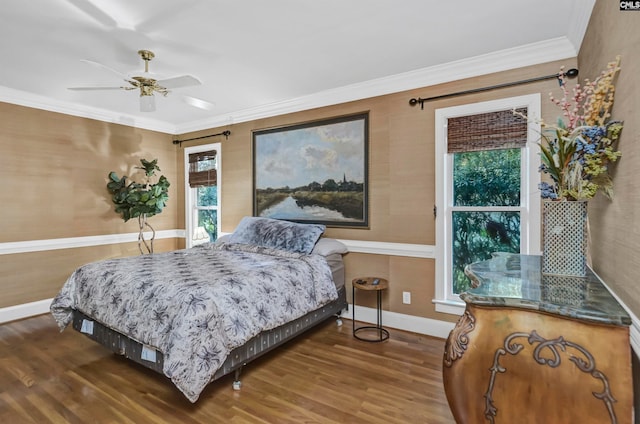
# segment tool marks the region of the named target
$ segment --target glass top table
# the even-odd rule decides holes
[[[592,271],[588,269],[586,277],[541,274],[541,256],[506,253],[494,253],[491,259],[471,264],[465,268],[465,273],[471,280],[474,287],[460,295],[461,299],[470,304],[482,306],[507,307],[536,310],[570,318],[580,319],[615,325],[631,325],[631,317],[611,294],[603,283]]]

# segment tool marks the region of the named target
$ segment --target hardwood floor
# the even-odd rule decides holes
[[[242,390],[232,391],[232,375],[209,384],[196,404],[190,403],[165,377],[111,353],[101,346],[69,328],[61,334],[48,314],[0,326],[0,423],[302,423],[454,423],[443,391],[441,371],[444,340],[389,329],[392,337],[384,343],[365,343],[353,338],[349,319],[340,327],[331,319],[245,367],[242,374]]]

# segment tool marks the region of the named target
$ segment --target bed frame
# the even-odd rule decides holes
[[[338,289],[338,298],[328,304],[297,319],[268,331],[260,333],[241,346],[231,351],[219,370],[213,375],[211,382],[234,371],[235,373],[233,388],[238,391],[241,387],[240,374],[243,366],[318,324],[333,316],[337,316],[337,324],[342,325],[341,312],[348,309],[348,304],[346,298],[346,291],[344,287]],[[73,315],[73,328],[114,352],[163,375],[163,354],[95,321],[76,309]]]

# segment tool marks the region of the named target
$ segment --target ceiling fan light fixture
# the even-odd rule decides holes
[[[144,71],[141,75],[126,76],[120,72],[114,69],[96,62],[85,60],[87,63],[101,67],[117,75],[130,85],[106,87],[104,86],[80,87],[70,87],[71,90],[134,90],[138,89],[140,92],[140,112],[153,112],[156,110],[154,94],[160,94],[166,97],[170,92],[170,90],[183,87],[201,85],[201,81],[196,77],[189,75],[181,75],[160,80],[155,76],[149,72],[149,62],[155,57],[154,53],[148,50],[139,50],[138,53],[145,64]],[[195,104],[189,103],[197,107],[204,108],[213,104],[206,105],[203,100]]]
[[[140,99],[140,111],[143,112],[153,112],[156,110],[155,105],[155,98],[153,95],[149,95],[141,94]]]

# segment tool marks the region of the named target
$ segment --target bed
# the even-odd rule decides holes
[[[314,224],[303,224],[258,217],[244,217],[232,235],[223,237],[216,242],[176,251],[100,261],[84,265],[73,272],[51,304],[51,311],[61,331],[69,326],[119,354],[165,375],[192,402],[196,402],[208,383],[235,371],[234,388],[238,389],[240,371],[247,363],[333,316],[339,316],[347,307],[342,256],[347,250],[343,243],[322,236],[325,226]]]

